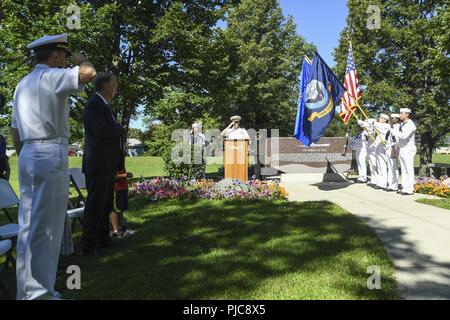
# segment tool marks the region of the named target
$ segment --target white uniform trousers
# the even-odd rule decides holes
[[[399,175],[398,164],[398,159],[393,159],[390,157],[390,152],[386,154],[388,161],[388,189],[397,191],[398,189],[398,179]]]
[[[370,171],[371,179],[370,183],[376,185],[377,185],[378,182],[377,181],[378,174],[376,160],[375,148],[372,146],[368,148],[368,155],[369,167]]]
[[[367,158],[368,154],[366,148],[361,148],[363,149],[358,149],[356,152],[356,157],[359,177],[358,180],[363,182],[367,182]]]
[[[401,168],[402,178],[402,191],[409,194],[414,194],[415,176],[414,165],[415,157],[417,150],[415,149],[400,149],[399,156]]]
[[[384,147],[384,146],[381,142],[377,147],[375,152],[377,171],[377,178],[376,185],[381,188],[386,189],[388,184],[388,161]]]
[[[51,299],[58,298],[58,294],[54,289],[62,237],[68,201],[69,191],[68,153],[66,145],[44,143],[24,144],[19,160],[19,183],[21,192],[19,210],[19,233],[17,245],[17,299]]]

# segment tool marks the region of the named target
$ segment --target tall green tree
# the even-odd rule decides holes
[[[18,3],[11,0],[3,0],[4,17],[0,26],[0,57],[0,89],[11,102],[14,89],[20,79],[32,69],[32,63],[26,45],[35,39],[46,34],[69,32],[70,46],[76,51],[81,51],[87,55],[99,71],[110,71],[119,77],[119,94],[113,105],[123,125],[128,127],[132,117],[137,115],[142,108],[147,114],[155,110],[154,106],[159,105],[169,96],[168,92],[180,90],[190,92],[190,87],[200,86],[199,81],[203,74],[203,70],[195,77],[189,77],[185,69],[178,66],[190,66],[195,64],[195,56],[191,55],[195,48],[201,50],[202,42],[198,43],[192,38],[191,51],[185,52],[187,42],[179,34],[169,33],[171,26],[176,30],[190,30],[207,29],[216,23],[219,17],[216,13],[227,0],[192,0],[176,1],[166,0],[144,1],[130,0],[101,1],[72,1],[68,0],[38,1],[25,0]],[[82,95],[72,99],[71,126],[74,141],[82,137],[81,114],[83,105],[87,96],[92,93],[92,88],[88,88],[87,95]],[[79,5],[81,16],[81,29],[67,29],[67,7],[72,4]],[[196,96],[196,90],[192,98],[196,105],[201,97]],[[0,111],[7,115],[11,112],[9,107]],[[202,50],[195,55],[202,56]],[[3,122],[9,121],[8,115]],[[194,32],[190,36],[197,36]],[[184,35],[189,36],[186,31]],[[163,109],[161,115],[165,114]]]
[[[229,47],[224,40],[223,31],[218,24],[225,16],[228,6],[232,6],[238,1],[204,1],[196,7],[195,4],[187,10],[185,1],[174,1],[160,20],[158,25],[154,30],[154,36],[151,40],[152,43],[163,48],[167,58],[168,69],[165,75],[169,80],[163,90],[163,97],[147,109],[151,115],[165,124],[175,124],[186,127],[199,118],[206,116],[212,116],[219,117],[224,104],[227,88],[224,84],[231,75]],[[207,10],[201,9],[206,5]]]
[[[14,89],[21,78],[32,70],[33,64],[25,45],[44,34],[69,33],[70,45],[74,51],[81,51],[87,55],[99,71],[110,71],[119,77],[119,94],[113,104],[123,125],[128,127],[132,117],[145,115],[173,128],[187,127],[194,121],[203,119],[212,123],[228,124],[229,116],[240,113],[247,127],[262,128],[280,128],[283,134],[292,134],[298,95],[298,81],[303,54],[311,54],[313,47],[297,35],[292,18],[284,18],[277,0],[264,1],[234,0],[158,0],[150,1],[124,0],[106,1],[68,0],[38,1],[24,0],[19,3],[12,0],[3,0],[3,18],[0,22],[0,91],[11,101]],[[87,97],[92,93],[93,87],[88,87],[86,94],[72,98],[71,118],[72,142],[83,138],[82,109]],[[80,8],[81,29],[67,29],[67,7],[74,3]],[[0,111],[4,115],[3,126],[9,122],[11,109],[8,105]]]
[[[294,122],[299,94],[299,79],[303,58],[305,54],[311,55],[314,50],[314,46],[308,43],[296,33],[296,26],[292,17],[284,17],[278,0],[243,0],[240,5],[230,10],[227,22],[226,39],[230,44],[233,51],[230,57],[230,62],[234,70],[228,84],[231,93],[225,109],[222,113],[224,122],[228,123],[228,117],[234,114],[238,114],[242,116],[244,124],[248,127],[258,129],[279,129],[282,135],[292,135],[295,124]]]
[[[150,35],[151,26],[155,24],[156,16],[162,11],[163,1],[144,2],[136,1],[75,1],[66,0],[44,1],[33,1],[25,0],[20,2],[3,0],[4,19],[1,20],[0,35],[1,41],[0,46],[0,90],[5,93],[10,102],[15,88],[21,78],[31,71],[34,64],[26,45],[40,36],[68,32],[71,49],[86,54],[99,71],[110,71],[119,77],[120,96],[113,104],[120,116],[123,125],[128,126],[130,119],[136,111],[137,107],[149,97],[155,97],[159,88],[153,80],[160,71],[157,66],[163,66],[163,57],[159,50],[148,45],[147,39]],[[72,141],[81,139],[83,137],[81,119],[82,108],[86,99],[93,91],[93,87],[88,87],[85,95],[73,97],[71,107],[71,117]],[[80,29],[70,27],[69,14],[78,14],[67,9],[75,4],[79,7]],[[9,114],[11,109],[2,110],[2,114]]]
[[[435,0],[431,1],[417,0],[413,1],[399,0],[348,0],[349,14],[346,27],[341,34],[339,47],[335,50],[336,68],[341,76],[344,76],[349,39],[351,39],[361,81],[367,88],[362,100],[376,113],[408,107],[413,109],[413,117],[417,124],[420,137],[420,152],[421,174],[425,171],[426,165],[432,162],[432,154],[439,141],[450,132],[449,102],[450,98],[450,58],[449,54],[450,44],[450,19],[449,4],[447,0]],[[380,10],[380,28],[368,28],[368,21],[375,12],[370,10],[369,5],[377,5]]]

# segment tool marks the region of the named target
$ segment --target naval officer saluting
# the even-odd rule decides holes
[[[232,121],[230,125],[226,128],[225,128],[221,134],[222,137],[227,139],[234,140],[238,140],[242,139],[250,140],[250,136],[246,130],[240,127],[240,122],[242,118],[239,116],[232,116],[230,120]]]
[[[45,36],[29,44],[28,48],[33,50],[37,63],[33,71],[24,77],[17,86],[14,97],[11,131],[16,149],[19,155],[19,181],[21,195],[19,209],[19,233],[17,245],[17,299],[58,299],[59,295],[54,289],[59,255],[69,195],[68,151],[69,128],[68,124],[69,114],[68,97],[82,89],[84,84],[93,80],[97,74],[94,68],[81,54],[73,54],[70,61],[77,66],[66,69],[66,59],[70,52],[68,48],[67,34],[52,36]]]

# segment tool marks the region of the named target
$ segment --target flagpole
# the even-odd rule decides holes
[[[352,96],[352,95],[349,91],[348,94],[352,97],[356,104],[356,105],[358,108],[362,113],[365,117],[367,121],[369,118],[365,111],[363,109],[358,102],[358,99]],[[374,125],[374,130],[376,133],[380,138],[382,143],[386,146],[386,142],[384,138],[383,138],[381,134],[375,126]],[[353,41],[349,40],[350,49],[351,49],[353,57],[354,58],[353,50],[352,46],[352,42]],[[375,141],[372,136],[371,136],[374,141]],[[354,114],[353,111],[352,114]],[[359,120],[358,117],[357,120]]]
[[[375,142],[376,139],[373,136],[368,130],[368,129],[363,127],[363,129],[367,132],[371,139]],[[352,115],[353,116],[355,117],[358,122],[360,120],[356,113],[354,113],[356,112],[351,109],[353,108],[350,108],[350,111]]]
[[[380,138],[382,143],[386,146],[386,142],[384,138],[382,136],[378,129],[374,126],[373,127],[373,128],[376,133]],[[356,104],[359,109],[363,114],[366,118],[367,121],[369,119],[367,115],[359,104],[358,101],[355,100]],[[358,117],[357,120],[359,120]],[[351,97],[351,94],[350,95]]]

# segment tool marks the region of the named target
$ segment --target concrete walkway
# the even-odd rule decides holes
[[[384,243],[388,253],[394,263],[400,292],[404,299],[450,299],[450,210],[442,209],[415,202],[416,199],[425,198],[435,198],[422,195],[416,195],[408,197],[376,190],[361,184],[333,183],[281,182],[289,193],[291,201],[320,201],[325,200],[335,203],[360,218],[374,229]]]

